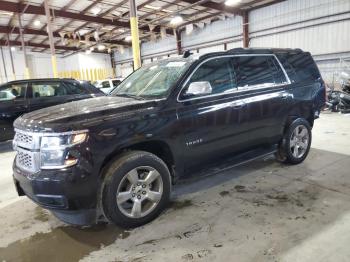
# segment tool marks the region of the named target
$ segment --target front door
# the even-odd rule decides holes
[[[218,158],[226,153],[238,150],[235,146],[239,144],[240,137],[244,132],[242,125],[246,120],[247,109],[241,97],[236,95],[235,92],[237,90],[236,79],[231,57],[220,57],[209,59],[200,65],[190,77],[178,97],[178,105],[177,114],[183,134],[183,157],[186,163],[185,168],[190,168],[211,159]],[[194,82],[205,82],[209,83],[212,89],[211,94],[203,95],[186,95],[189,85]]]

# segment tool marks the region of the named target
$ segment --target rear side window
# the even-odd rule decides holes
[[[47,97],[51,97],[60,96],[66,95],[66,91],[64,87],[62,86],[60,82],[39,82],[35,83],[32,83],[32,94],[33,98]]]
[[[237,82],[238,88],[252,87],[271,86],[275,85],[286,84],[287,80],[280,66],[276,60],[273,56],[243,56],[239,57],[234,57],[234,62],[237,74]]]
[[[228,57],[218,58],[209,60],[201,65],[194,73],[191,77],[185,89],[187,89],[192,82],[202,82],[204,81],[209,82],[212,88],[212,94],[216,94],[228,92],[237,89],[233,68],[232,63],[232,58]]]
[[[293,82],[302,81],[314,81],[321,77],[318,69],[310,53],[301,52],[299,53],[295,53],[281,54],[281,61],[285,68],[289,76]]]
[[[69,95],[76,95],[88,93],[88,92],[84,90],[82,86],[79,84],[75,82],[64,82],[64,86],[66,90],[66,94]]]

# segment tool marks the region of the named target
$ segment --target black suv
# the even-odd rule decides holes
[[[261,154],[274,153],[280,161],[295,164],[302,162],[309,152],[311,141],[311,128],[325,102],[325,87],[317,67],[310,54],[299,49],[235,49],[225,52],[217,52],[195,57],[186,52],[185,57],[171,58],[146,65],[133,73],[109,96],[68,103],[36,111],[22,116],[15,121],[16,135],[13,143],[17,154],[13,167],[15,184],[20,195],[26,195],[41,206],[50,210],[60,219],[73,224],[89,224],[104,218],[123,227],[135,227],[146,223],[158,216],[168,203],[172,185],[179,179],[231,159],[247,160],[256,158],[253,152]]]
[[[0,142],[7,140],[12,139],[14,135],[13,127],[13,123],[16,118],[21,115],[38,109],[68,102],[69,101],[79,100],[104,95],[101,91],[90,84],[86,82],[81,82],[71,79],[33,79],[29,80],[22,80],[9,82],[0,86]]]

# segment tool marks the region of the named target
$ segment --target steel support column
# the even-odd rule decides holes
[[[49,4],[49,0],[44,0],[44,3],[45,13],[47,21],[47,25],[49,40],[51,55],[52,66],[53,72],[54,77],[57,78],[58,76],[57,68],[57,64],[55,52],[55,48],[54,44],[53,33],[52,29],[50,11]]]
[[[8,33],[7,35],[7,39],[9,52],[11,65],[12,73],[13,80],[16,80],[15,69],[14,65],[12,52],[11,47],[10,39]]]
[[[135,0],[130,0],[130,22],[132,41],[133,56],[134,66],[134,70],[138,69],[141,65],[140,47],[139,38],[138,20],[137,15],[137,11],[136,7]]]
[[[4,71],[5,76],[6,80],[7,83],[8,81],[8,79],[6,67],[4,57],[3,50],[2,46],[0,46],[2,59]]]
[[[248,48],[249,46],[249,13],[246,11],[245,11],[242,16],[243,22],[243,46],[244,48]]]
[[[22,52],[23,52],[25,68],[25,78],[28,79],[30,78],[30,74],[29,70],[27,57],[25,44],[24,41],[23,30],[21,20],[21,14],[19,13],[18,12],[19,29],[20,36],[21,40]]]
[[[182,41],[181,36],[181,32],[178,28],[178,30],[175,30],[176,41],[177,47],[177,51],[178,55],[181,55],[182,53]]]

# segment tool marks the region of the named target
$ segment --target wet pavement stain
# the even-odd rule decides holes
[[[193,204],[191,200],[186,200],[182,201],[174,201],[170,203],[170,208],[171,208],[175,210],[176,210],[192,206]]]
[[[42,222],[47,222],[49,219],[49,215],[48,211],[47,211],[40,207],[36,207],[35,210],[35,215],[34,219]]]
[[[47,233],[38,233],[28,238],[14,242],[5,248],[0,248],[0,260],[8,262],[12,261],[21,262],[34,261],[38,262],[45,261],[56,262],[66,261],[64,262],[77,261],[92,252],[98,250],[103,246],[107,246],[113,243],[118,239],[124,239],[128,237],[130,233],[113,225],[97,225],[92,227],[82,229],[78,227],[58,227]]]

